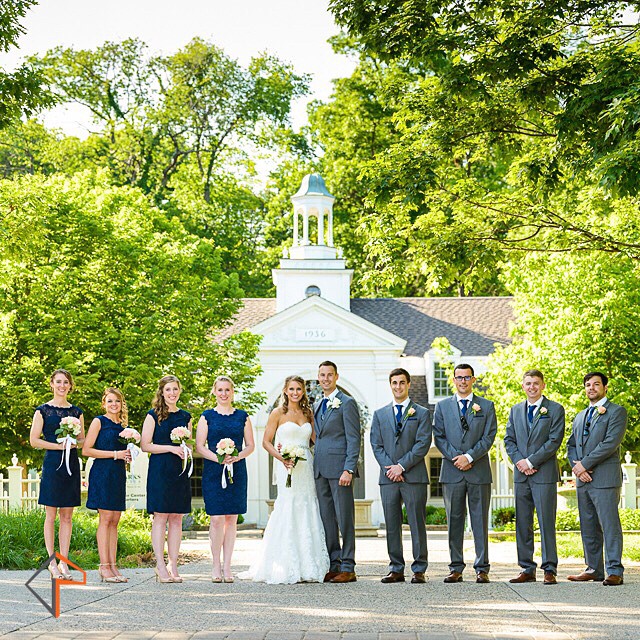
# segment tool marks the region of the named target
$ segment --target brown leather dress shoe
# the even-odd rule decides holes
[[[488,574],[485,572],[479,571],[481,572],[477,572],[476,577],[476,583],[488,583],[490,582]]]
[[[521,584],[519,583],[535,582],[536,578],[535,574],[530,573],[522,571],[518,576],[514,578],[509,580],[510,583]]]
[[[332,583],[343,583],[354,582],[357,580],[355,572],[341,572],[329,581]]]
[[[557,583],[556,575],[551,571],[545,571],[544,574],[543,584],[547,585],[550,584],[552,585]]]
[[[454,583],[461,582],[463,581],[462,574],[462,573],[454,571],[450,571],[452,572],[444,579],[444,583]]]
[[[325,575],[323,582],[327,583],[328,582],[329,582],[334,578],[341,573],[338,571],[328,571]]]
[[[611,574],[604,580],[602,584],[606,586],[618,586],[623,584],[623,575],[617,575]]]
[[[425,574],[424,572],[415,572],[410,582],[414,584],[419,583],[426,583],[426,579]]]
[[[405,578],[403,573],[395,572],[389,572],[386,576],[381,579],[381,582],[386,584],[389,583],[396,583],[405,582]]]
[[[595,581],[599,581],[603,580],[603,576],[598,576],[593,572],[585,571],[580,574],[567,576],[567,580],[577,582]]]

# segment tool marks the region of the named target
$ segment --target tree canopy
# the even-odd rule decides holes
[[[246,408],[252,408],[260,398],[250,389],[259,369],[255,358],[259,339],[244,333],[219,344],[215,331],[225,326],[236,311],[241,290],[236,275],[222,273],[221,253],[210,239],[191,235],[177,217],[168,218],[136,188],[111,186],[106,173],[83,172],[70,178],[33,176],[0,182],[0,208],[5,212],[0,239],[0,356],[4,364],[0,382],[0,426],[3,434],[1,456],[9,456],[15,448],[28,442],[28,431],[34,407],[50,397],[47,382],[49,373],[60,366],[71,370],[79,387],[72,400],[94,415],[101,411],[99,401],[105,385],[120,386],[129,403],[132,425],[140,425],[152,398],[158,378],[170,372],[180,377],[185,389],[183,401],[198,412],[208,401],[211,384],[217,374],[228,373],[238,382]]]

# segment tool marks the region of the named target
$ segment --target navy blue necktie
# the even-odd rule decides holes
[[[467,406],[469,401],[468,399],[462,399],[459,401],[463,404],[462,405],[461,413],[463,417],[466,417],[467,410]]]
[[[402,422],[403,406],[397,403],[396,408],[396,421],[399,426]]]
[[[587,413],[586,422],[587,427],[589,427],[595,410],[595,406],[590,406]]]
[[[323,398],[321,406],[321,414],[323,417],[326,412],[327,407],[329,400],[327,397]]]
[[[530,425],[532,427],[536,405],[528,405],[527,411],[528,413],[528,421]]]

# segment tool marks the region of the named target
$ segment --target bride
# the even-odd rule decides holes
[[[270,414],[263,439],[263,446],[274,459],[278,490],[278,496],[264,533],[261,547],[250,569],[238,577],[271,584],[292,584],[297,582],[322,581],[329,568],[329,561],[315,487],[312,455],[309,449],[310,441],[316,440],[313,425],[313,412],[306,394],[304,379],[298,376],[288,376],[285,381],[279,404]],[[307,460],[300,460],[293,467],[293,461],[283,458],[280,451],[288,445],[301,446]],[[286,487],[287,475],[291,471],[291,487]]]

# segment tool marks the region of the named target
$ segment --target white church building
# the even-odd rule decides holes
[[[280,395],[284,378],[292,374],[302,375],[313,395],[319,362],[329,359],[338,365],[340,388],[358,401],[363,421],[363,444],[359,469],[360,476],[355,485],[358,527],[362,530],[383,522],[378,483],[378,467],[371,450],[368,430],[372,411],[392,401],[387,374],[396,367],[406,368],[412,376],[410,397],[420,404],[432,407],[450,393],[446,376],[431,346],[435,338],[446,337],[454,349],[454,360],[472,363],[477,373],[483,373],[485,360],[498,344],[507,344],[513,313],[509,297],[463,298],[351,298],[350,289],[353,271],[347,268],[340,249],[333,242],[333,198],[319,173],[305,176],[298,192],[293,197],[293,244],[273,271],[276,298],[246,299],[232,324],[220,338],[245,330],[262,336],[259,357],[263,372],[257,381],[257,389],[267,394],[268,402],[252,419],[256,434],[256,452],[247,459],[249,482],[247,522],[264,525],[268,519],[269,503],[275,497],[270,456],[260,447],[269,412]],[[431,479],[429,504],[442,506],[441,487],[438,481],[441,457],[433,445],[426,460]],[[510,483],[508,468],[498,465],[496,483],[506,488]]]

